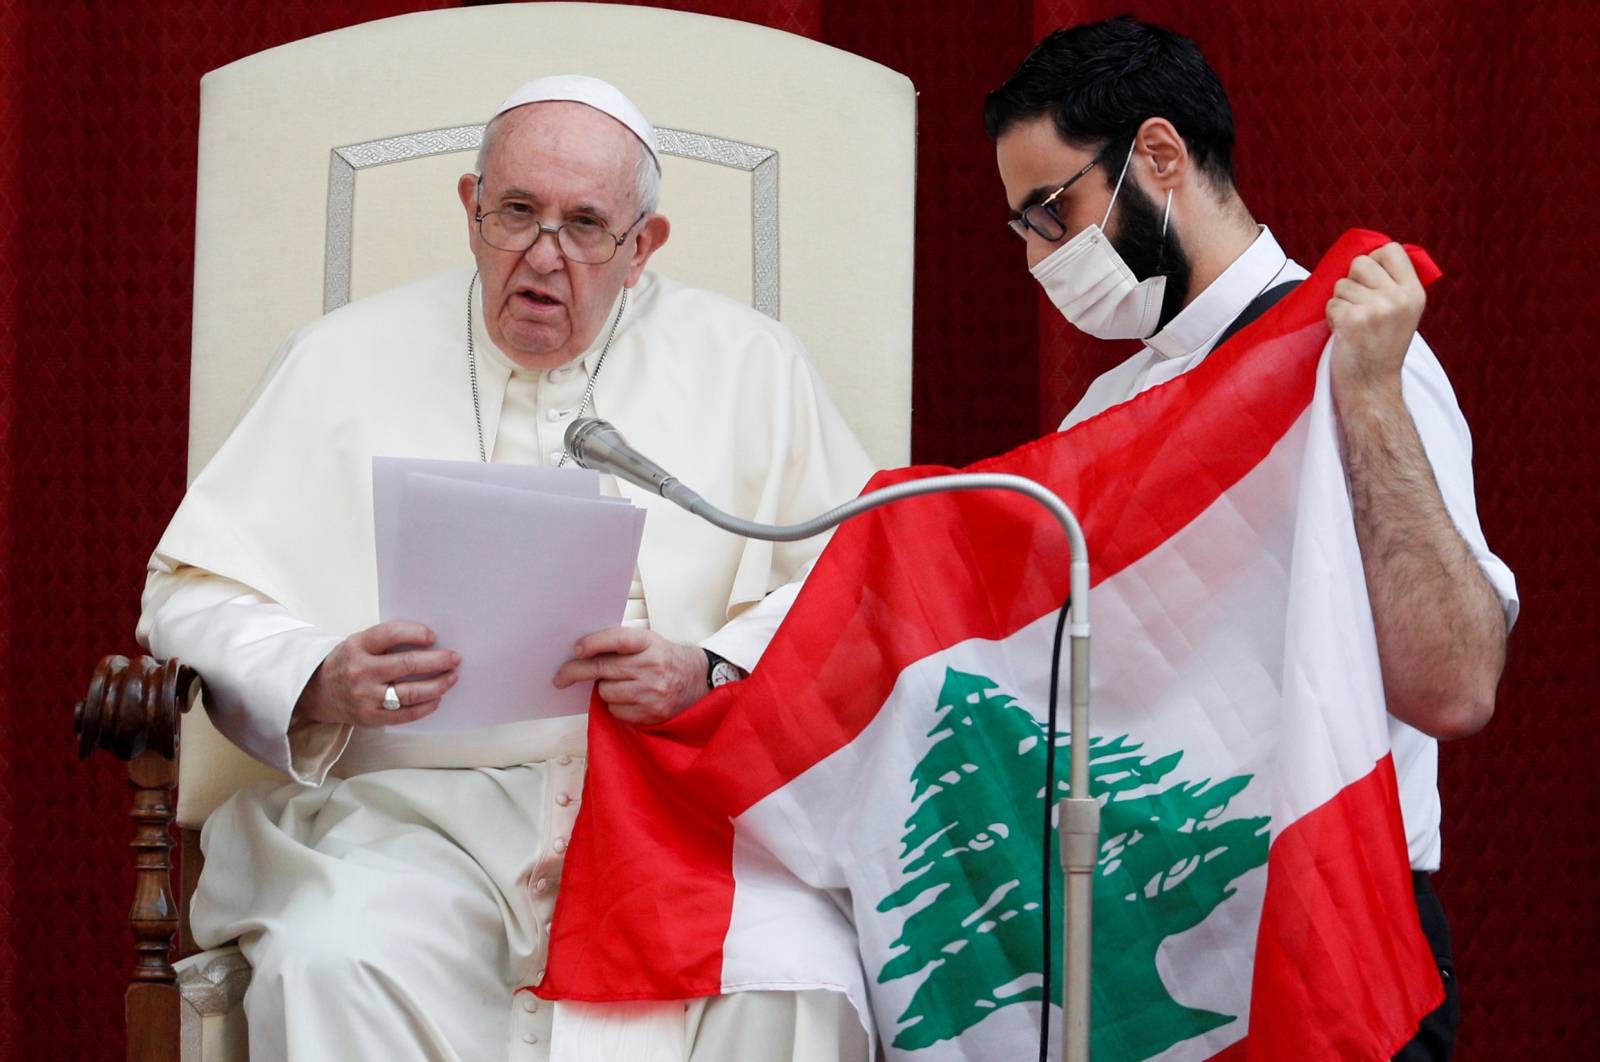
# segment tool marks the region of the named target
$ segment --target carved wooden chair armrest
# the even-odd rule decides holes
[[[107,656],[96,666],[85,698],[74,706],[74,723],[80,758],[103,748],[129,763],[129,780],[134,792],[132,810],[136,881],[130,917],[136,955],[125,997],[128,1062],[176,1060],[179,1041],[179,999],[172,962],[173,937],[181,925],[188,950],[186,899],[190,889],[183,889],[184,904],[175,901],[170,875],[180,717],[203,689],[199,674],[175,659],[162,661],[149,657]],[[189,867],[185,865],[186,885],[190,883]]]

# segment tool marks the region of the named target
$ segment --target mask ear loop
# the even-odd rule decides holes
[[[1130,143],[1130,148],[1124,164],[1121,170],[1110,201],[1099,228],[1104,232],[1130,163],[1136,144],[1136,137],[1134,143]]]
[[[1163,215],[1163,223],[1156,267],[1156,271],[1159,275],[1164,262],[1165,247],[1173,195],[1173,189],[1169,189],[1168,197]]]

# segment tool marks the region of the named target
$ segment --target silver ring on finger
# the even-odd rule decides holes
[[[388,711],[398,711],[402,706],[399,696],[394,685],[390,684],[385,687],[384,695],[381,704],[383,708]]]

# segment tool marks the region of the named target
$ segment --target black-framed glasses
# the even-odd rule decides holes
[[[1026,239],[1030,230],[1049,242],[1057,242],[1066,235],[1066,226],[1057,212],[1055,204],[1061,196],[1101,160],[1097,157],[1088,163],[1042,200],[1026,208],[1008,221],[1008,225],[1021,239]]]
[[[584,215],[575,216],[556,226],[542,224],[527,204],[514,204],[486,213],[481,210],[482,178],[479,176],[474,216],[481,237],[491,248],[525,254],[545,232],[553,235],[562,254],[573,263],[600,265],[611,261],[628,236],[650,212],[644,210],[620,235],[614,234],[600,218]]]

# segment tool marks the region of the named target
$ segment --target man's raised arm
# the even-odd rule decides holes
[[[1448,739],[1469,736],[1488,723],[1505,657],[1507,619],[1496,592],[1451,517],[1403,393],[1401,369],[1425,304],[1425,294],[1407,255],[1397,243],[1357,259],[1327,308],[1335,338],[1331,381],[1343,439],[1344,461],[1377,637],[1389,714],[1431,736]]]

